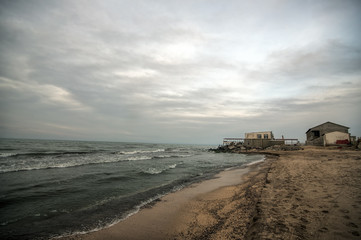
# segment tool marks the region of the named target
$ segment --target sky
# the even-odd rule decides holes
[[[229,0],[225,1],[213,0],[76,0],[0,0],[0,138],[26,138],[168,143],[220,144],[224,137],[243,137],[246,132],[272,130],[276,138],[298,138],[301,142],[305,142],[305,132],[310,128],[328,121],[349,127],[352,135],[361,136],[361,0],[320,0],[316,1],[294,0]]]

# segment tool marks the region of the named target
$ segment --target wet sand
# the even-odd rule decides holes
[[[230,170],[220,173],[216,178],[192,185],[180,191],[167,195],[150,207],[142,209],[140,212],[109,228],[91,233],[69,237],[67,239],[167,239],[360,239],[361,229],[361,152],[338,149],[326,149],[306,146],[305,150],[269,152],[280,156],[268,155],[266,161],[253,165],[248,168]]]
[[[193,215],[186,215],[189,213],[199,214],[193,211],[199,208],[193,204],[205,198],[211,198],[215,201],[221,200],[235,194],[233,191],[234,185],[238,185],[245,180],[241,177],[252,171],[257,173],[258,164],[254,164],[247,167],[226,170],[216,175],[214,178],[193,184],[179,191],[167,195],[163,197],[158,201],[143,209],[138,213],[111,227],[95,232],[68,237],[63,239],[115,239],[138,240],[145,239],[149,240],[164,239],[173,239],[182,236],[178,239],[184,239],[184,231],[188,231],[188,225],[193,218]],[[207,220],[207,216],[201,215],[197,217]]]

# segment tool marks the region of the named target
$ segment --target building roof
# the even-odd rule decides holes
[[[245,134],[256,133],[264,133],[273,132],[271,131],[257,131],[255,132],[248,132]]]
[[[338,124],[328,121],[326,122],[316,126],[309,129],[308,130],[306,133],[307,133],[313,129],[321,126],[328,123],[331,124],[339,126],[343,128],[345,128],[349,129],[349,127]]]

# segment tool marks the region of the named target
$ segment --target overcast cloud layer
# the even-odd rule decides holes
[[[273,130],[276,137],[298,138],[304,142],[307,128],[329,121],[348,126],[353,135],[361,136],[361,1],[356,0],[294,1],[270,0],[264,1],[221,1],[215,0],[149,1],[145,0],[55,1],[0,1],[0,137],[100,140],[124,141],[188,143],[221,143],[223,137],[243,137],[245,132],[267,130]]]

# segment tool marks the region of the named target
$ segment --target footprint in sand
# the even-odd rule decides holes
[[[351,222],[350,222],[346,224],[346,226],[355,228],[359,228],[358,227],[355,223]]]
[[[323,227],[317,231],[321,232],[328,232],[328,228],[324,227]]]
[[[299,219],[304,223],[308,223],[309,222],[306,218],[302,217]]]
[[[350,212],[346,209],[340,209],[341,212],[345,213],[349,213]]]
[[[355,231],[352,231],[351,234],[355,236],[360,236],[359,232]]]

